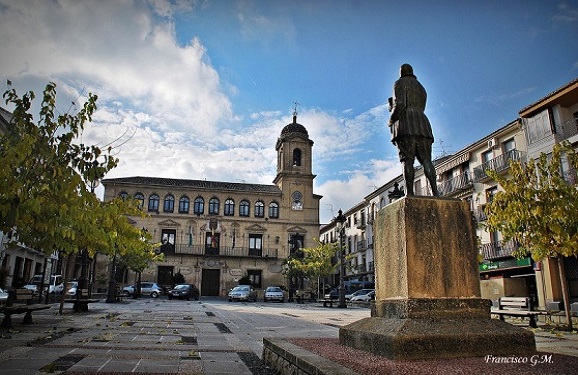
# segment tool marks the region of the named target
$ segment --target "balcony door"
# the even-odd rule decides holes
[[[208,255],[219,255],[220,239],[220,233],[214,232],[206,232],[205,247],[205,254]]]

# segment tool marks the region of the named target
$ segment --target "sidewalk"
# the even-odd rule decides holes
[[[37,375],[49,373],[72,375],[152,374],[270,374],[274,373],[265,368],[255,345],[252,351],[247,345],[247,340],[238,336],[250,334],[235,328],[235,334],[228,329],[234,323],[220,319],[221,313],[207,302],[184,302],[178,305],[165,303],[161,300],[144,299],[124,301],[114,304],[99,303],[91,304],[88,313],[73,314],[70,305],[65,305],[64,315],[57,315],[58,305],[53,305],[51,309],[33,313],[33,325],[21,325],[22,315],[13,316],[13,327],[9,330],[0,331],[0,375]],[[559,333],[537,328],[535,332],[538,350],[542,352],[557,353],[578,357],[578,334]],[[303,309],[336,313],[335,309],[325,309],[315,304],[294,306],[299,309]]]

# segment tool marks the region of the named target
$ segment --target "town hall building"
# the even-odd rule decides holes
[[[153,237],[153,241],[162,245],[155,251],[164,253],[164,261],[152,264],[142,273],[142,280],[152,281],[164,286],[171,286],[174,273],[181,273],[187,282],[199,286],[202,296],[226,296],[228,290],[235,286],[242,277],[249,277],[254,287],[260,289],[272,285],[290,286],[283,273],[284,260],[302,248],[317,246],[315,239],[319,238],[319,203],[321,196],[313,193],[312,154],[313,143],[305,127],[297,122],[297,116],[294,112],[293,122],[283,128],[276,144],[277,158],[277,174],[272,185],[151,177],[127,177],[106,179],[102,181],[105,188],[104,200],[109,201],[119,196],[130,196],[141,201],[142,208],[150,215],[146,218],[129,218],[136,227],[146,229]],[[123,283],[132,283],[135,278],[134,273],[125,272]]]

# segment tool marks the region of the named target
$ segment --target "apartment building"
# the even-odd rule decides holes
[[[105,201],[121,196],[131,196],[140,200],[143,208],[150,216],[146,218],[131,218],[135,226],[144,228],[153,235],[153,240],[162,244],[157,251],[165,255],[165,261],[153,264],[143,272],[142,279],[157,282],[162,285],[171,285],[173,274],[180,272],[188,282],[198,285],[203,296],[224,296],[238,281],[241,277],[248,276],[255,288],[264,288],[270,285],[290,285],[283,273],[284,260],[304,247],[314,247],[319,236],[319,201],[322,197],[313,193],[312,154],[313,141],[309,139],[307,129],[297,122],[297,115],[293,114],[293,122],[284,127],[276,143],[277,159],[277,174],[272,185],[150,177],[130,177],[106,179],[102,181],[105,188]],[[127,272],[124,282],[131,282],[135,277]]]

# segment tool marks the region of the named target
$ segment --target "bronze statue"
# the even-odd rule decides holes
[[[427,94],[424,88],[413,73],[413,68],[408,64],[402,64],[400,71],[400,78],[395,82],[393,90],[393,97],[388,99],[390,115],[389,124],[392,135],[392,143],[398,147],[400,160],[403,166],[403,171],[407,195],[414,195],[414,162],[416,157],[423,167],[425,175],[429,182],[434,196],[439,196],[436,183],[436,173],[431,158],[432,145],[434,140],[430,122],[424,112],[426,106]]]

